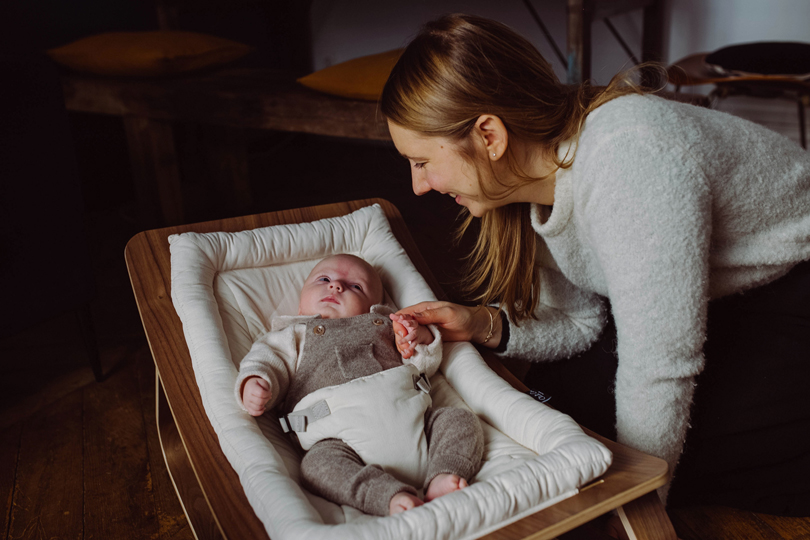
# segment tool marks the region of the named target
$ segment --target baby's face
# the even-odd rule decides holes
[[[307,279],[302,289],[299,305],[299,315],[317,315],[329,319],[350,317],[368,313],[372,305],[380,303],[383,297],[383,290],[380,278],[371,266],[361,259],[350,255],[337,255],[323,260],[316,265]]]

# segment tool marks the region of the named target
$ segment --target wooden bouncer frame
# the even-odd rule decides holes
[[[192,231],[202,233],[220,231],[233,232],[275,225],[307,222],[343,215],[374,203],[381,204],[396,237],[439,298],[445,297],[442,290],[417,248],[398,210],[389,202],[378,198],[280,211],[145,231],[132,238],[126,246],[125,256],[131,282],[145,332],[156,367],[157,421],[161,444],[168,470],[192,531],[198,540],[232,539],[268,539],[267,532],[248,501],[238,477],[223,453],[203,406],[181,324],[172,304],[170,292],[171,281],[168,235]],[[662,460],[642,453],[589,432],[614,452],[613,464],[604,475],[572,497],[507,525],[482,537],[488,539],[552,539],[615,509],[630,539],[676,540],[675,532],[655,490],[667,482],[667,464]],[[490,367],[519,390],[526,391],[526,387],[492,356],[484,354]]]

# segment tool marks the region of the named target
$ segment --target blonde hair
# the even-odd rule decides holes
[[[548,156],[558,168],[569,168],[573,162],[576,152],[559,158],[556,151],[563,142],[578,138],[585,118],[591,111],[610,100],[623,95],[644,92],[624,73],[614,78],[607,87],[595,87],[589,84],[567,85],[561,83],[550,65],[530,42],[502,23],[474,16],[453,14],[428,23],[404,51],[387,80],[380,100],[380,111],[386,119],[407,129],[427,135],[450,138],[470,161],[476,161],[481,192],[495,201],[500,195],[481,184],[480,168],[490,161],[477,158],[471,134],[478,118],[483,114],[495,115],[503,122],[510,138],[530,142],[546,150]],[[535,265],[536,237],[531,225],[529,203],[517,203],[499,207],[486,213],[481,220],[481,230],[474,248],[468,257],[468,273],[464,285],[468,292],[477,294],[476,300],[489,304],[497,300],[515,322],[532,316],[538,300]],[[497,180],[502,198],[521,185],[539,180],[526,176],[520,169],[509,145],[505,155],[509,168],[521,182],[516,185],[507,185]],[[473,218],[468,214],[458,230],[459,237],[467,230]]]

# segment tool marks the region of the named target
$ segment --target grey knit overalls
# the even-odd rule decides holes
[[[373,312],[354,317],[338,319],[313,319],[306,322],[306,333],[298,364],[282,408],[287,414],[305,396],[319,389],[340,384],[403,365],[402,358],[396,348],[392,322],[387,316]],[[373,464],[366,464],[349,445],[339,439],[325,439],[315,444],[304,456],[301,466],[302,484],[310,491],[336,503],[351,506],[372,515],[388,515],[390,498],[398,492],[407,491],[416,495],[416,488],[403,483]],[[429,447],[428,452],[427,483],[439,473],[452,473],[470,481],[479,469],[484,445],[482,428],[474,414],[463,408],[428,409],[425,415],[425,430]]]

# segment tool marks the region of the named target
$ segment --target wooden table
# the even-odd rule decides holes
[[[642,10],[641,62],[662,61],[663,41],[663,0],[567,0],[567,79],[569,84],[576,84],[591,79],[592,42],[591,35],[593,21],[606,20],[612,16],[638,9]]]
[[[158,427],[166,463],[191,527],[197,539],[267,539],[265,529],[250,507],[237,476],[220,449],[217,438],[204,410],[180,322],[171,302],[170,256],[167,238],[171,234],[186,232],[237,231],[279,224],[307,222],[345,214],[373,203],[382,205],[397,238],[439,298],[443,297],[440,287],[418,250],[398,210],[387,201],[373,199],[283,211],[146,231],[132,237],[125,250],[126,261],[135,297],[156,367]],[[607,445],[614,454],[614,463],[601,479],[577,495],[509,525],[484,537],[493,539],[520,538],[551,539],[616,508],[623,522],[637,539],[675,539],[674,530],[654,490],[666,482],[667,467],[665,462],[594,435]],[[524,391],[524,386],[490,354],[486,360],[496,372]]]
[[[299,85],[289,74],[267,69],[224,69],[201,75],[166,78],[116,78],[66,74],[62,81],[66,108],[70,111],[119,116],[123,120],[142,221],[150,226],[175,225],[186,222],[181,187],[182,174],[175,142],[176,127],[181,121],[201,126],[206,169],[214,181],[222,187],[219,191],[232,199],[224,201],[235,213],[246,209],[251,199],[244,132],[251,128],[371,140],[390,140],[387,126],[378,113],[376,102],[341,98],[320,93]]]

